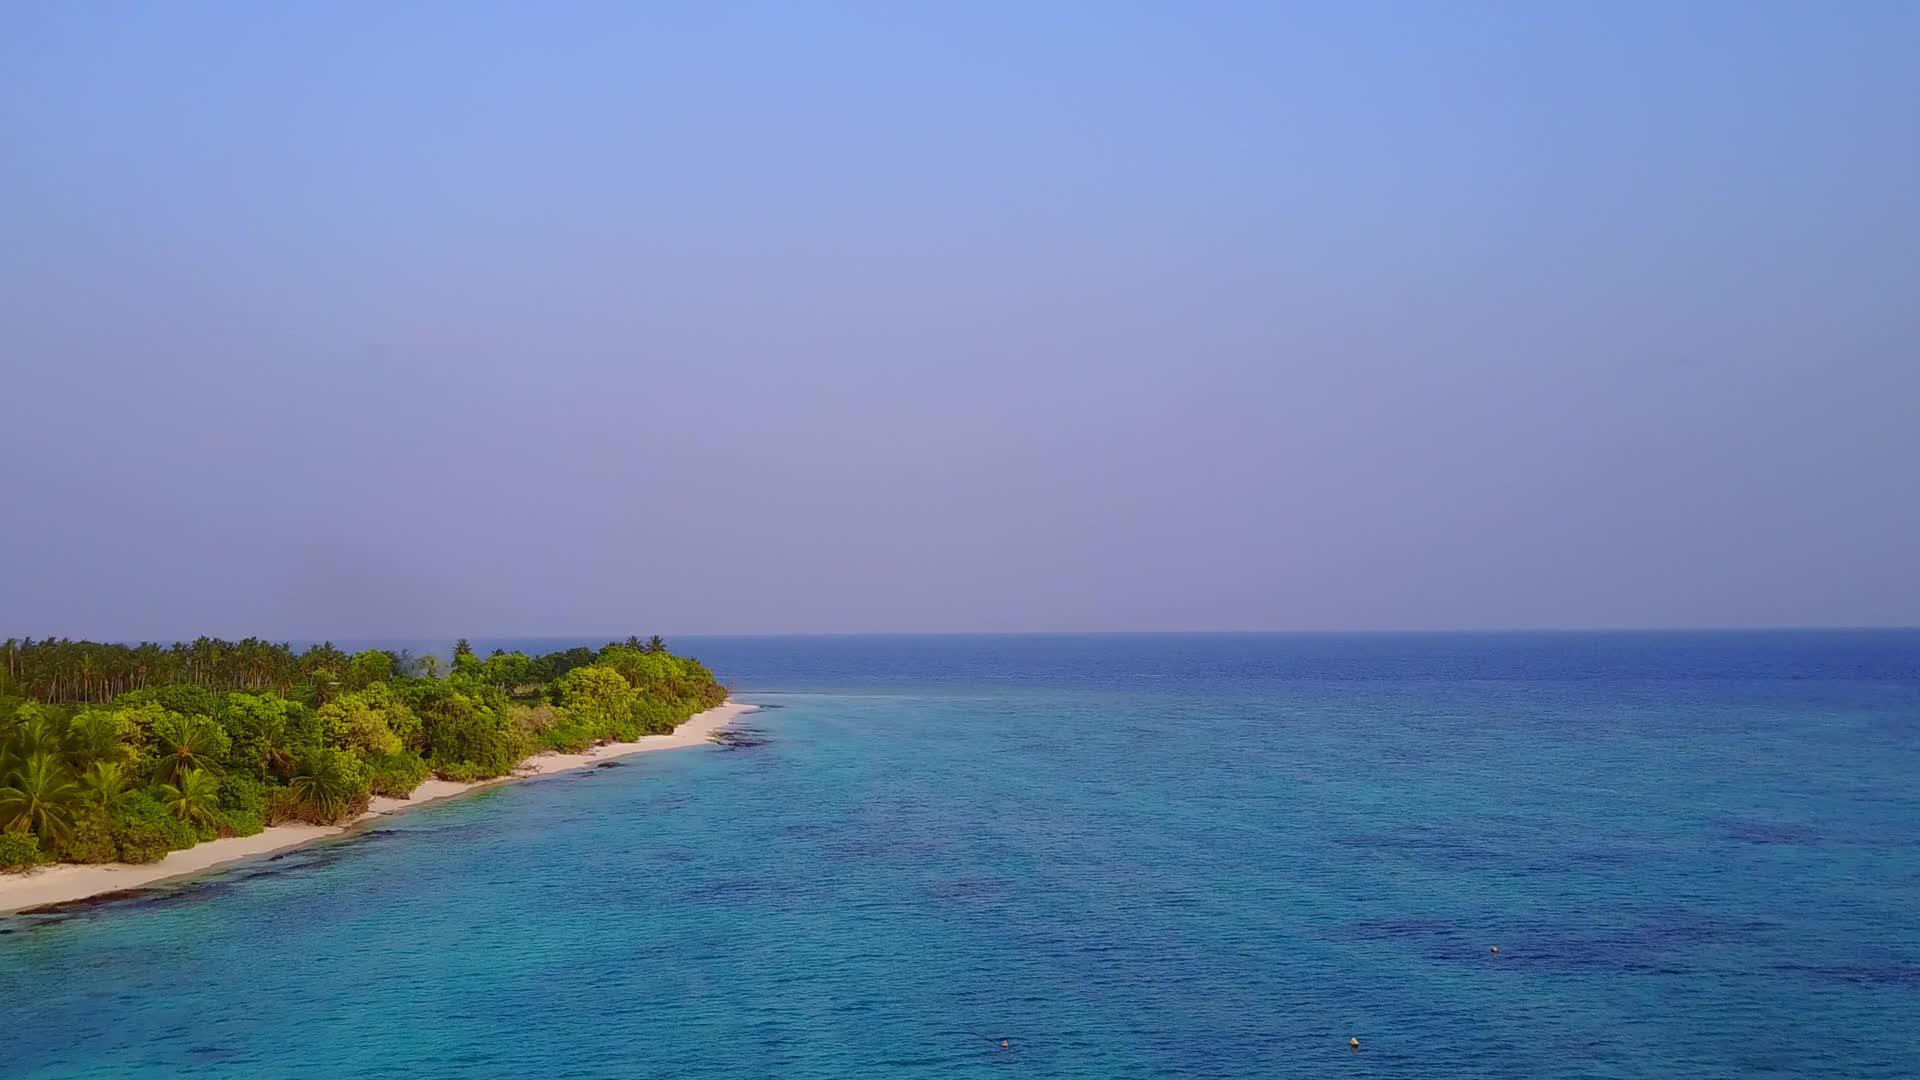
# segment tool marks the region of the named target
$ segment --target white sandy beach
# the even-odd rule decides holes
[[[601,761],[645,752],[680,748],[708,742],[713,734],[753,707],[731,701],[693,716],[671,734],[647,736],[632,742],[606,744],[578,754],[545,753],[529,758],[511,777],[465,784],[429,778],[407,799],[373,797],[368,811],[344,826],[293,824],[273,826],[254,836],[216,839],[170,854],[149,864],[60,864],[20,874],[0,874],[0,914],[138,888],[203,872],[211,868],[343,834],[371,818],[401,812],[482,787],[587,767]]]

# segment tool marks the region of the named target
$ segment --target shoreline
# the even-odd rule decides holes
[[[669,734],[650,735],[631,742],[604,744],[576,754],[546,752],[528,758],[508,776],[467,783],[428,778],[407,799],[373,796],[367,811],[339,827],[296,822],[273,826],[254,836],[219,838],[171,853],[153,863],[58,864],[17,874],[0,875],[0,917],[140,889],[191,877],[249,859],[346,834],[370,820],[403,812],[480,789],[583,768],[604,761],[640,753],[681,748],[705,743],[739,716],[757,708],[730,700],[691,717]]]

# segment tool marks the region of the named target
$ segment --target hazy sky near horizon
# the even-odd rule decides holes
[[[1920,624],[1920,5],[1902,3],[1236,4],[1233,3],[11,4],[0,10],[0,435],[7,478],[0,556],[0,632],[128,637],[1130,629],[1312,629]]]

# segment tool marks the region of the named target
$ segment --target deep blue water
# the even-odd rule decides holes
[[[713,639],[680,641],[766,710],[747,719],[765,744],[646,755],[616,767],[518,785],[392,819],[371,831],[158,894],[0,925],[0,1068],[8,1077],[1008,1077],[1912,1077],[1920,1075],[1920,632],[1711,634]]]

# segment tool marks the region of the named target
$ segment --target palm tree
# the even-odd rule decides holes
[[[99,671],[99,666],[92,651],[82,652],[77,665],[77,674],[80,685],[81,700],[88,702],[94,701],[94,684]]]
[[[277,776],[285,778],[296,764],[284,714],[263,716],[257,740],[261,759],[265,767]]]
[[[13,748],[22,759],[38,754],[53,754],[60,751],[62,739],[52,720],[42,712],[37,712],[18,726],[13,736]],[[25,713],[27,707],[23,707],[20,712]]]
[[[112,761],[95,761],[81,777],[79,784],[83,799],[103,811],[111,811],[133,793],[132,779],[123,763]]]
[[[211,827],[217,819],[219,781],[205,769],[191,768],[180,772],[176,784],[158,785],[157,792],[165,808],[176,817],[196,827]]]
[[[334,699],[341,685],[337,670],[329,667],[321,667],[311,670],[310,677],[313,693],[313,703],[316,707],[326,704]]]
[[[115,760],[120,757],[119,722],[108,712],[91,710],[78,716],[70,723],[66,741],[67,753],[75,769],[83,769],[94,762]]]
[[[146,686],[150,675],[160,665],[160,649],[156,643],[143,642],[129,655],[130,669],[130,684],[135,690]]]
[[[323,751],[312,756],[302,763],[288,784],[292,794],[314,813],[314,819],[326,823],[334,822],[344,815],[354,786],[340,753]]]
[[[70,773],[53,754],[36,753],[26,759],[9,786],[0,787],[0,831],[17,832],[34,832],[44,841],[63,841],[70,837],[73,823],[72,807],[80,792]]]
[[[219,751],[223,733],[209,718],[195,715],[168,718],[173,722],[155,724],[154,733],[160,755],[154,776],[157,782],[170,782],[180,773],[194,769],[214,769],[213,758]]]

